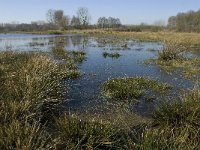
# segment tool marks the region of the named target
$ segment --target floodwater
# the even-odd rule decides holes
[[[15,51],[40,51],[52,53],[52,47],[62,47],[65,51],[78,50],[82,50],[86,52],[86,59],[81,63],[77,64],[82,74],[80,78],[73,80],[69,80],[63,81],[63,84],[71,87],[69,92],[65,99],[64,108],[80,112],[86,110],[99,111],[103,111],[106,109],[111,109],[112,102],[106,99],[102,96],[101,89],[102,84],[109,79],[123,77],[136,77],[140,76],[145,77],[150,77],[156,80],[169,83],[174,88],[165,96],[168,97],[177,96],[177,91],[190,88],[194,85],[192,82],[181,77],[178,71],[171,74],[168,74],[164,71],[154,64],[143,64],[144,60],[157,57],[157,51],[161,49],[162,45],[161,43],[151,42],[139,42],[136,40],[132,40],[128,39],[124,40],[111,37],[92,37],[77,35],[64,35],[60,36],[54,35],[42,35],[20,34],[0,34],[0,50],[4,50],[7,49]],[[149,103],[142,101],[136,105],[130,107],[140,114],[145,114],[150,112],[156,104],[156,102]],[[118,58],[103,57],[103,52],[117,52],[122,55]]]

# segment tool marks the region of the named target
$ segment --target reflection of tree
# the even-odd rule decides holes
[[[68,51],[67,52],[66,47],[72,45],[75,47],[76,46],[82,46],[84,48],[86,45],[88,41],[88,38],[86,37],[73,36],[71,37],[56,37],[53,39],[53,43],[51,51],[53,56],[57,59],[62,60],[64,60],[68,62],[79,62],[79,63],[83,62],[84,59],[85,61],[85,52],[79,49],[80,50],[72,51]]]
[[[36,37],[31,39],[30,38],[29,46],[41,46],[48,45],[48,43],[49,39],[44,37],[42,38],[41,36],[40,38]]]
[[[81,38],[81,36],[71,36],[70,39],[71,37],[71,41],[74,47],[75,47],[81,43],[82,36]]]
[[[83,50],[85,48],[88,42],[88,37],[83,37],[82,44]]]
[[[81,47],[83,50],[86,46],[88,42],[88,37],[80,36],[71,36],[71,41],[74,47],[76,47],[80,45],[81,45]]]
[[[52,52],[53,56],[59,59],[66,59],[67,57],[67,49],[66,51],[65,47],[68,43],[66,39],[66,37],[56,37],[53,39],[53,43]]]

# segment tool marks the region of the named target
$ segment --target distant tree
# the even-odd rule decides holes
[[[117,27],[121,26],[121,22],[119,18],[115,18],[115,27]]]
[[[175,16],[171,16],[168,20],[168,27],[171,29],[175,29],[176,27],[176,17]]]
[[[75,16],[73,16],[71,20],[71,23],[70,24],[72,27],[79,28],[81,24],[79,18]]]
[[[85,27],[89,25],[91,19],[88,8],[84,7],[80,7],[77,12],[77,18],[79,19],[80,23],[81,26]]]
[[[55,10],[49,9],[46,14],[47,20],[48,23],[53,24],[54,24],[54,18]]]
[[[60,28],[65,28],[69,23],[69,17],[68,16],[64,16],[64,14],[63,10],[56,10],[54,13],[54,23]]]
[[[49,11],[48,9],[47,16],[47,20],[50,24],[55,25],[60,29],[62,29],[66,28],[67,25],[69,25],[70,19],[69,17],[64,15],[64,11],[62,10],[54,10],[50,9]]]
[[[108,26],[108,19],[105,17],[100,17],[97,22],[97,26],[101,28],[109,27]]]
[[[172,29],[179,31],[190,32],[200,32],[200,10],[196,11],[197,12],[193,11],[189,11],[185,13],[179,13],[175,16],[169,17],[168,22],[168,26],[171,30]]]
[[[107,17],[109,18],[104,17],[100,17],[97,22],[97,26],[101,28],[110,27],[108,28],[120,27],[121,26],[121,22],[119,18]]]

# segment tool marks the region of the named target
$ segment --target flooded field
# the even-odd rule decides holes
[[[64,35],[60,36],[52,35],[42,35],[20,34],[0,34],[0,50],[25,51],[41,51],[57,57],[57,51],[54,50],[59,48],[59,52],[70,52],[83,51],[86,57],[77,63],[78,68],[81,72],[81,76],[77,79],[69,79],[62,81],[63,86],[68,86],[71,88],[66,96],[63,106],[66,111],[73,111],[80,112],[90,111],[96,113],[106,111],[110,111],[115,103],[115,101],[110,100],[105,97],[102,92],[102,84],[108,80],[116,78],[133,77],[139,77],[150,78],[159,82],[168,83],[172,88],[164,94],[156,96],[155,100],[148,102],[142,98],[136,104],[129,103],[127,104],[129,109],[141,115],[146,115],[150,113],[155,106],[161,102],[170,98],[179,96],[181,90],[190,89],[196,84],[190,79],[184,78],[178,70],[168,73],[157,65],[153,63],[143,63],[147,60],[158,57],[158,51],[162,50],[163,44],[159,42],[140,42],[136,39],[123,39],[111,36],[92,37],[77,35]],[[198,57],[200,53],[194,54],[189,53],[189,56]],[[57,59],[59,63],[62,63],[62,59],[59,56]]]
[[[0,34],[0,109],[0,137],[7,137],[0,140],[0,149],[9,149],[12,144],[14,149],[27,149],[27,143],[33,142],[28,149],[110,149],[142,149],[157,144],[158,149],[168,149],[165,147],[170,145],[170,149],[182,149],[189,147],[188,149],[199,148],[200,97],[199,82],[200,62],[198,45],[188,44],[187,40],[177,41],[173,39],[161,42],[147,42],[126,36],[114,35],[110,33],[106,35],[95,35],[91,36],[84,34],[49,35],[13,34]]]

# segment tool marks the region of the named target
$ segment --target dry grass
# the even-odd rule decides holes
[[[93,35],[93,36],[97,35],[101,36],[101,35],[105,36],[107,35],[111,36],[116,36],[119,38],[124,38],[137,39],[143,41],[170,41],[175,40],[184,45],[185,44],[189,44],[192,46],[198,46],[199,48],[200,44],[199,42],[200,40],[200,34],[198,33],[183,33],[167,31],[155,32],[119,32],[110,30],[110,31],[98,29],[94,29],[96,30],[71,30],[66,32],[66,33],[85,34]]]

